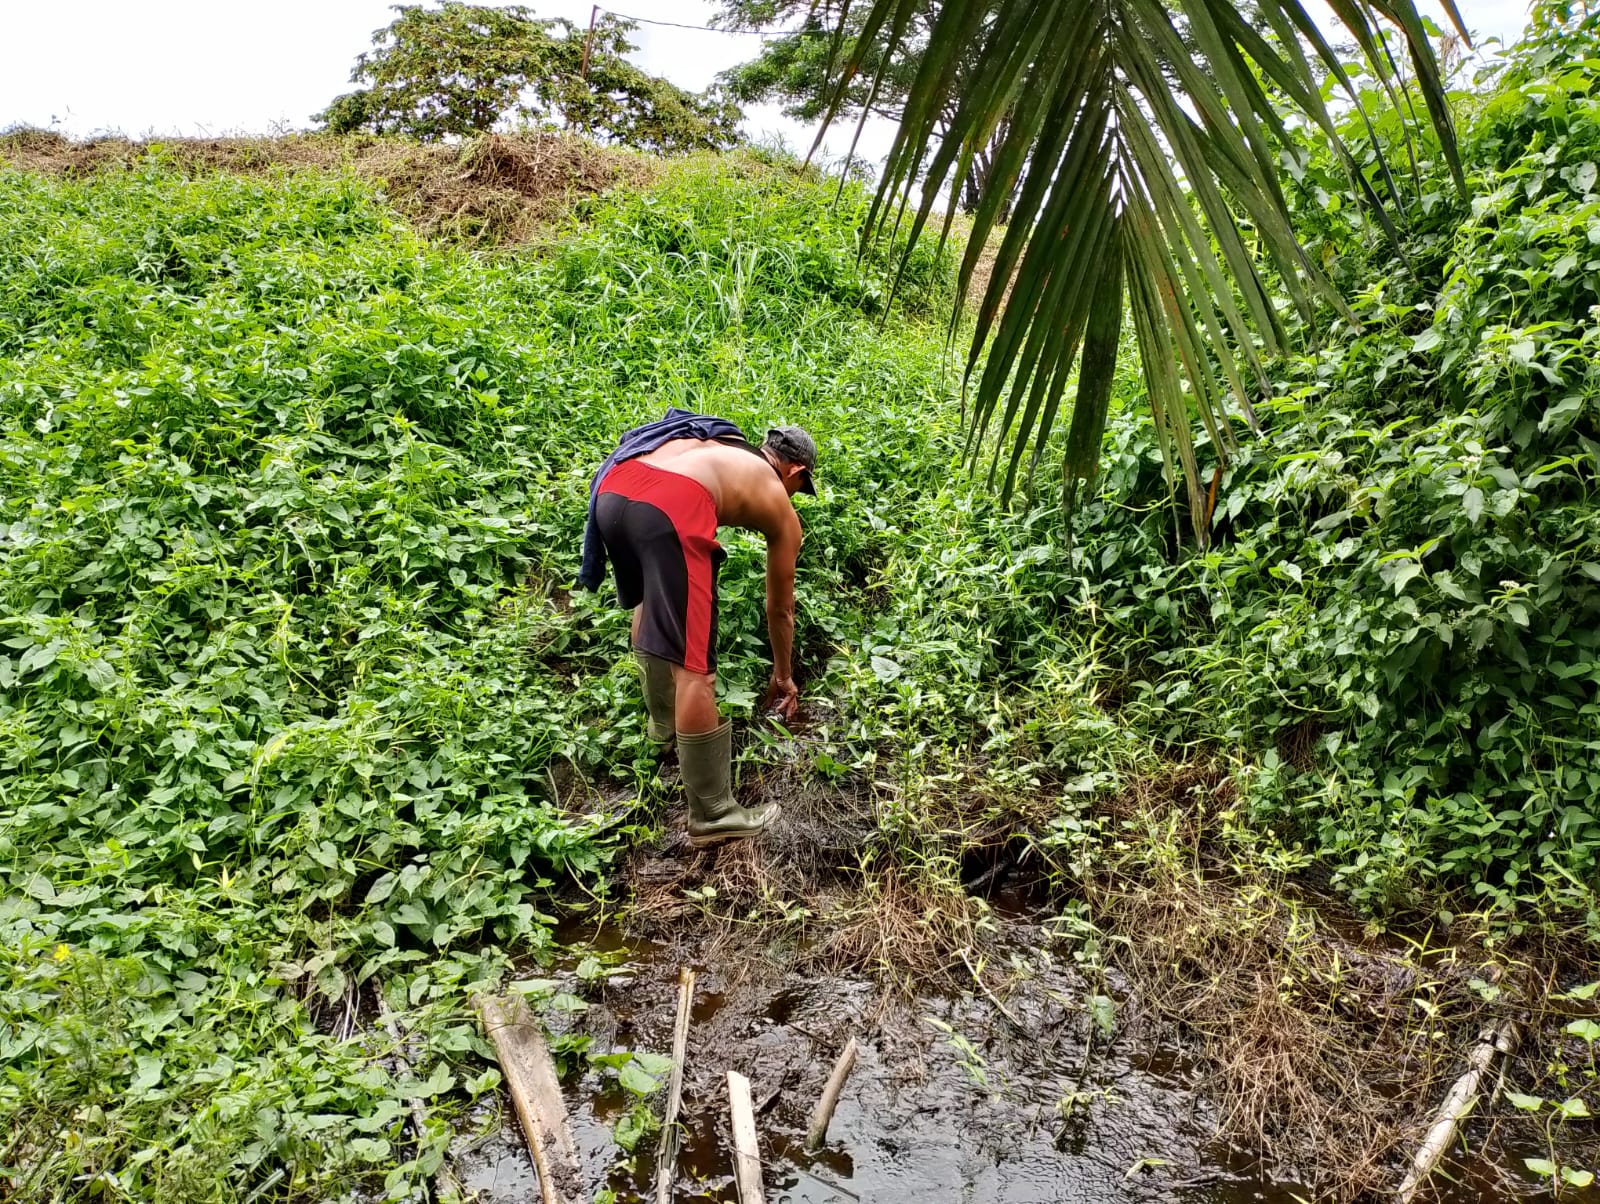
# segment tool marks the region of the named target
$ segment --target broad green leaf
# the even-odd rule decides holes
[[[464,1080],[462,1086],[474,1099],[487,1092],[497,1089],[502,1081],[502,1075],[497,1067],[488,1067],[480,1074]]]
[[[646,1096],[657,1090],[660,1085],[659,1080],[644,1070],[634,1058],[621,1068],[618,1076],[620,1084],[630,1092],[639,1096]]]
[[[1090,1013],[1102,1036],[1109,1038],[1113,1035],[1115,1028],[1115,1003],[1110,997],[1102,994],[1094,994],[1090,1000]]]
[[[400,1099],[432,1098],[453,1090],[455,1086],[455,1079],[447,1064],[442,1061],[436,1064],[426,1079],[405,1081],[399,1084],[395,1090]]]
[[[520,995],[529,996],[553,995],[558,989],[560,984],[557,980],[540,978],[530,978],[526,979],[514,980],[507,984],[507,989]]]
[[[390,1159],[392,1147],[386,1139],[361,1137],[351,1139],[347,1145],[351,1154],[360,1160],[372,1163],[386,1162]]]
[[[1600,1041],[1600,1023],[1594,1019],[1585,1017],[1569,1022],[1565,1027],[1564,1031],[1571,1035],[1576,1036],[1591,1044]]]
[[[324,965],[317,973],[315,980],[317,990],[328,1000],[342,999],[348,988],[348,980],[342,968],[335,964]]]
[[[1548,409],[1540,420],[1539,429],[1544,432],[1565,430],[1582,414],[1586,404],[1585,397],[1575,394],[1564,398]]]
[[[139,1054],[136,1059],[136,1071],[128,1085],[128,1093],[138,1098],[147,1095],[161,1083],[165,1068],[165,1061],[157,1055]]]
[[[1391,580],[1391,585],[1395,596],[1401,594],[1409,582],[1419,576],[1423,571],[1422,565],[1414,561],[1408,561],[1395,566]]]
[[[672,1067],[672,1059],[667,1056],[647,1051],[634,1051],[632,1056],[634,1060],[646,1073],[657,1076],[668,1073]]]

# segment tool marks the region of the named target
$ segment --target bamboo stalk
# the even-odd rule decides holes
[[[403,1040],[395,1018],[384,996],[381,982],[377,990],[378,1007],[382,1024],[395,1046],[395,1059],[405,1076],[414,1077],[414,1072],[405,1053]],[[419,1140],[424,1136],[426,1128],[426,1110],[421,1098],[413,1096],[408,1105],[414,1130]]]
[[[679,1140],[677,1121],[680,1108],[695,977],[694,970],[681,966],[672,1056],[673,1061],[665,1114],[657,1153],[656,1204],[669,1204],[674,1177]]]
[[[735,1154],[735,1174],[740,1204],[764,1204],[761,1169],[749,1080],[739,1072],[730,1070],[727,1075]]]
[[[394,1043],[396,1062],[404,1075],[415,1078],[415,1073],[406,1055],[403,1035],[394,1014],[387,1003],[380,981],[376,987],[379,1014],[383,1027]],[[420,1156],[426,1134],[427,1112],[421,1098],[414,1096],[409,1102],[409,1110]],[[457,1184],[449,1164],[447,1142],[445,1159],[434,1179],[434,1198],[444,1198],[447,1188]]]
[[[1497,1052],[1509,1054],[1516,1046],[1518,1036],[1516,1024],[1508,1017],[1495,1028],[1482,1031],[1477,1043],[1469,1054],[1467,1070],[1459,1077],[1441,1104],[1425,1139],[1414,1158],[1411,1167],[1397,1192],[1397,1204],[1410,1204],[1454,1139],[1460,1122],[1472,1109],[1479,1095],[1479,1084]]]
[[[829,1078],[814,1110],[804,1147],[807,1152],[815,1152],[824,1144],[829,1126],[845,1082],[856,1061],[858,1048],[855,1038],[851,1037],[836,1061]]]
[[[486,1033],[493,1044],[539,1180],[544,1204],[578,1203],[587,1199],[577,1150],[570,1129],[554,1065],[541,1032],[521,1000],[477,996],[474,1000]]]

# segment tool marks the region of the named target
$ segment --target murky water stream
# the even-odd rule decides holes
[[[734,1201],[724,1075],[736,1068],[752,1081],[769,1200],[801,1204],[841,1204],[855,1200],[1010,1204],[1169,1199],[1198,1202],[1289,1201],[1307,1197],[1303,1187],[1263,1179],[1215,1136],[1215,1118],[1190,1083],[1192,1071],[1180,1050],[1140,1048],[1140,1025],[1121,1015],[1108,1042],[1081,1003],[1092,991],[1073,969],[1019,948],[1027,967],[1001,1008],[983,996],[930,991],[907,1001],[890,1001],[876,982],[700,963],[682,1110],[686,1132],[675,1201]],[[678,959],[659,946],[632,941],[626,964],[606,982],[577,1026],[595,1037],[596,1048],[670,1049]],[[622,1202],[653,1199],[654,1145],[629,1164],[612,1139],[612,1126],[626,1102],[592,1075],[567,1093],[589,1184],[608,1186]],[[478,1148],[457,1150],[456,1168],[464,1186],[488,1202],[531,1199],[538,1187],[510,1118]],[[809,1116],[835,1056],[852,1034],[862,1053],[839,1102],[825,1149],[811,1156],[801,1149]],[[617,945],[616,932],[589,933],[598,945]]]
[[[1143,1022],[1114,977],[1099,985],[1042,949],[1038,927],[1014,917],[1001,955],[984,972],[993,996],[930,987],[906,999],[871,979],[780,969],[744,950],[723,960],[702,947],[690,952],[625,937],[614,928],[567,926],[562,942],[606,951],[618,962],[610,977],[586,988],[591,1007],[572,1020],[598,1053],[626,1049],[670,1053],[679,966],[687,960],[698,977],[684,1080],[683,1141],[673,1200],[735,1202],[725,1072],[734,1068],[752,1080],[767,1197],[774,1204],[1064,1204],[1075,1201],[1180,1201],[1190,1204],[1307,1201],[1315,1194],[1294,1181],[1266,1176],[1251,1159],[1217,1138],[1217,1119],[1190,1060],[1169,1034]],[[629,1160],[613,1139],[613,1125],[629,1103],[620,1088],[591,1074],[567,1088],[566,1097],[591,1192],[605,1187],[623,1202],[654,1201],[654,1136]],[[538,1186],[510,1111],[478,1118],[488,1136],[458,1140],[452,1161],[463,1186],[485,1204],[538,1199]],[[810,1114],[836,1056],[852,1035],[861,1048],[821,1152],[807,1155],[802,1148]],[[1492,1167],[1454,1168],[1460,1179],[1433,1198],[1444,1204],[1511,1199]],[[1084,1001],[1103,988],[1117,1001],[1109,1040]],[[572,963],[558,968],[578,988]]]

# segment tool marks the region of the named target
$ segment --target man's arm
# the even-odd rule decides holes
[[[766,605],[769,636],[773,658],[773,670],[767,701],[784,719],[791,718],[798,701],[798,691],[793,681],[792,649],[795,614],[794,587],[796,565],[801,539],[801,527],[792,507],[786,504],[784,508],[787,512],[767,533],[767,590]]]

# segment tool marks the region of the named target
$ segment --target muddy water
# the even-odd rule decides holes
[[[683,1119],[687,1133],[674,1195],[676,1201],[734,1201],[724,1075],[733,1068],[751,1078],[768,1200],[793,1204],[992,1202],[996,1204],[1058,1204],[1073,1201],[1289,1202],[1310,1197],[1302,1187],[1253,1174],[1246,1160],[1215,1139],[1216,1124],[1181,1049],[1155,1044],[1127,1003],[1117,1003],[1112,1038],[1105,1038],[1082,1002],[1102,988],[1028,944],[1039,935],[1019,929],[1010,949],[982,972],[992,995],[933,990],[891,996],[877,982],[776,969],[747,951],[725,962],[701,955],[686,1071]],[[602,986],[587,989],[591,1007],[573,1025],[594,1038],[594,1053],[620,1049],[670,1050],[679,953],[602,930],[585,934],[595,946],[620,950],[626,960]],[[627,1102],[593,1075],[568,1089],[567,1097],[590,1188],[608,1187],[620,1202],[654,1200],[654,1139],[630,1162],[612,1139],[612,1126]],[[536,1199],[537,1186],[513,1123],[507,1116],[476,1141],[459,1141],[453,1162],[464,1187],[486,1204]],[[811,1110],[838,1051],[853,1034],[862,1048],[821,1152],[810,1156],[801,1149]]]

